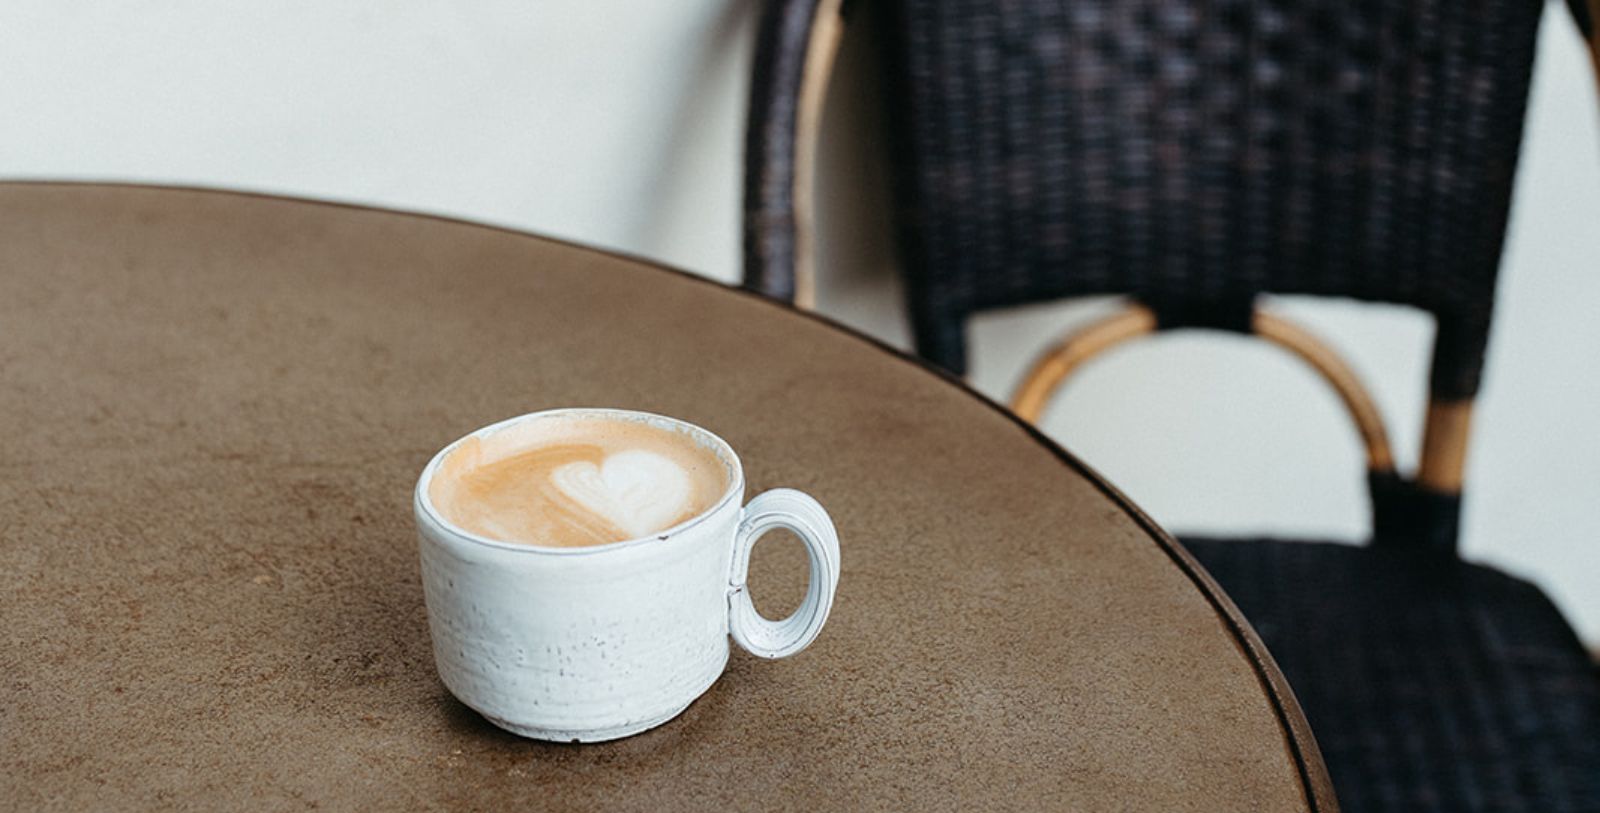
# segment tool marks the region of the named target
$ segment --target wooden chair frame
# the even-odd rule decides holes
[[[1394,472],[1395,464],[1383,416],[1357,375],[1332,348],[1290,320],[1257,308],[1252,316],[1251,333],[1287,350],[1308,364],[1335,392],[1351,416],[1362,439],[1369,469],[1375,472]],[[1011,409],[1027,421],[1036,423],[1049,401],[1070,376],[1086,362],[1130,340],[1158,331],[1157,315],[1144,305],[1133,303],[1120,312],[1092,324],[1057,343],[1036,360],[1017,387],[1011,401]],[[1451,402],[1435,401],[1429,407],[1417,483],[1433,491],[1448,494],[1459,494],[1463,480],[1467,441],[1470,430],[1472,406],[1471,400]]]

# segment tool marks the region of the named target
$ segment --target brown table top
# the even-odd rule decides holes
[[[0,784],[0,808],[390,809],[969,808],[994,798],[1011,807],[1196,811],[1334,809],[1324,771],[1292,697],[1231,604],[1163,532],[1073,458],[967,388],[825,321],[651,264],[524,234],[422,216],[229,193],[93,185],[0,184]],[[724,677],[682,716],[657,730],[608,745],[574,746],[526,742],[492,727],[450,697],[433,672],[410,510],[410,488],[433,451],[471,429],[515,414],[563,405],[615,405],[681,416],[726,436],[745,460],[752,492],[782,484],[809,490],[833,513],[842,541],[842,575],[835,610],[815,646],[789,661],[759,662],[736,648]]]

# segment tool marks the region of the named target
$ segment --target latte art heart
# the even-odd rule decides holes
[[[588,461],[569,462],[551,472],[551,480],[560,492],[587,511],[615,525],[632,536],[644,536],[664,529],[676,523],[690,508],[691,485],[689,475],[669,458],[648,451],[630,450],[612,454],[599,464]]]
[[[637,420],[620,420],[579,415],[538,418],[518,426],[462,441],[440,464],[429,490],[432,502],[451,523],[463,530],[496,540],[548,547],[583,547],[653,536],[712,508],[729,489],[730,469],[715,449],[682,431]]]

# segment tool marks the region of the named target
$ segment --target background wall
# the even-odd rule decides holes
[[[13,0],[0,6],[0,177],[108,179],[228,186],[429,211],[524,228],[659,258],[724,281],[737,278],[740,149],[755,0],[547,0],[433,4],[415,0],[249,3],[135,0],[112,5],[71,0]],[[1600,115],[1585,52],[1562,8],[1552,4],[1544,28],[1490,360],[1470,462],[1464,550],[1544,583],[1591,643],[1600,642],[1600,322]],[[1173,529],[1300,533],[1353,540],[1366,531],[1360,451],[1336,400],[1314,378],[1276,350],[1227,336],[1164,337],[1125,349],[1084,371],[1047,415],[1044,426]],[[827,113],[821,164],[823,311],[903,345],[885,208],[877,97],[869,69],[868,33],[857,27],[848,35]],[[1399,309],[1285,301],[1280,305],[1347,352],[1381,401],[1403,466],[1413,464],[1419,439],[1429,321]],[[1093,302],[983,316],[973,326],[975,384],[1000,399],[1039,346],[1107,307]]]

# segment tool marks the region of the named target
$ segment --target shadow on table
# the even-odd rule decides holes
[[[511,746],[521,743],[536,745],[542,744],[519,736],[492,724],[480,714],[453,696],[442,684],[436,681],[438,692],[438,707],[450,734],[457,737],[474,739],[496,746]]]
[[[603,743],[582,744],[547,742],[522,737],[495,726],[475,710],[455,698],[442,684],[436,682],[438,693],[437,707],[446,729],[452,738],[486,752],[497,752],[514,759],[529,756],[567,768],[626,760],[634,772],[642,774],[668,762],[681,763],[699,751],[738,734],[729,730],[730,719],[727,687],[715,685],[677,717],[658,727],[636,735]]]

